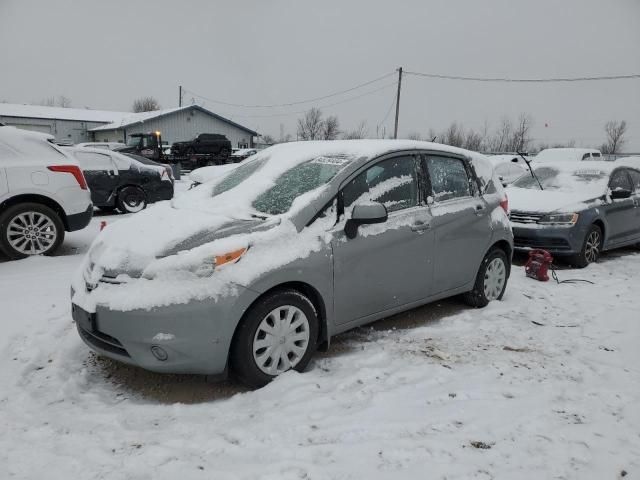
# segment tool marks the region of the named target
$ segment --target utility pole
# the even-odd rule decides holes
[[[182,87],[180,84],[179,89],[179,107],[182,107],[182,96],[183,98],[182,91]]]
[[[403,68],[399,66],[398,73],[398,79],[397,94],[396,105],[395,120],[394,135],[394,139],[397,139],[398,127],[399,117],[400,99]]]

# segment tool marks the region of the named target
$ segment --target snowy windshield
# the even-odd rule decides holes
[[[255,210],[271,215],[278,215],[288,211],[296,198],[329,182],[345,164],[345,159],[340,156],[321,156],[297,165],[283,173],[273,180],[273,185],[261,194],[254,200],[252,205]],[[263,157],[252,162],[246,163],[235,169],[216,185],[213,191],[214,196],[224,193],[240,185],[251,177],[260,175],[261,168],[269,161],[269,157]]]
[[[546,166],[538,166],[534,171],[544,190],[551,190],[569,193],[584,192],[592,192],[598,194],[602,193],[606,190],[608,182],[609,174],[601,170],[585,168],[573,170],[564,170]],[[540,189],[537,180],[530,175],[524,175],[514,182],[512,185],[516,187],[528,189]]]
[[[141,137],[130,137],[127,141],[127,145],[130,146],[137,147],[141,142]]]

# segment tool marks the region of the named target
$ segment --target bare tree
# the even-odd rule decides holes
[[[322,126],[320,136],[322,140],[333,140],[337,139],[340,133],[339,122],[337,116],[329,116],[322,122]]]
[[[152,111],[159,110],[161,107],[159,103],[155,98],[151,96],[141,97],[134,100],[132,107],[132,111],[136,113]]]
[[[302,119],[298,119],[297,135],[300,140],[315,140],[320,139],[323,128],[322,112],[317,108],[314,107],[307,111]]]
[[[477,132],[470,128],[466,132],[463,145],[465,149],[476,151],[481,151],[483,146],[484,141],[485,139],[481,133]]]
[[[411,140],[415,140],[418,141],[422,140],[421,134],[418,132],[413,132],[408,135],[407,134],[407,139]]]
[[[352,130],[344,132],[342,136],[343,139],[363,139],[368,137],[368,127],[366,121],[362,120],[364,121],[360,122],[356,128]]]
[[[261,143],[264,143],[270,145],[277,143],[276,139],[272,136],[267,134],[265,134],[260,136]]]
[[[461,147],[464,145],[465,137],[463,129],[457,122],[453,122],[441,135],[441,143],[452,146]]]
[[[602,153],[609,154],[615,154],[621,151],[626,141],[624,137],[627,129],[627,124],[625,120],[619,121],[612,121],[614,120],[606,122],[605,126],[606,138],[606,142],[602,144],[601,149]]]
[[[494,135],[490,137],[487,143],[487,150],[491,152],[503,152],[508,151],[507,146],[510,140],[512,134],[513,126],[511,120],[505,116],[501,118],[501,123]]]
[[[59,95],[56,102],[57,106],[65,108],[70,108],[72,104],[72,102],[70,98],[65,96],[66,95]]]
[[[533,122],[531,115],[522,112],[519,117],[516,125],[512,132],[506,151],[515,152],[523,152],[527,151],[532,141],[530,136],[530,132]]]

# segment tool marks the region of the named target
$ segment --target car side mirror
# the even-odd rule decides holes
[[[358,228],[361,225],[368,224],[383,223],[387,221],[388,217],[388,213],[386,208],[382,203],[376,202],[372,202],[368,203],[355,205],[352,210],[351,218],[347,220],[344,229],[347,238],[352,239],[357,236]]]
[[[630,190],[624,189],[616,189],[611,192],[611,198],[615,200],[616,199],[625,199],[630,198],[630,197],[632,193]]]

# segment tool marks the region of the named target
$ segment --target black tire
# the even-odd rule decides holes
[[[499,248],[492,248],[485,256],[482,261],[476,277],[474,287],[471,291],[464,294],[462,299],[469,305],[476,308],[484,307],[492,300],[501,300],[504,294],[510,273],[511,263],[505,252]],[[504,282],[499,290],[499,294],[493,294],[488,297],[485,288],[485,282],[488,281],[487,276],[487,271],[494,261],[501,260],[505,273]]]
[[[146,193],[141,188],[133,186],[126,186],[119,191],[117,201],[117,207],[120,212],[125,213],[136,213],[145,209],[147,205]]]
[[[590,227],[585,236],[582,248],[579,254],[575,255],[568,260],[570,264],[579,268],[586,268],[589,264],[598,262],[602,249],[603,239],[603,234],[601,228],[595,224]]]
[[[246,312],[235,333],[230,354],[230,364],[233,375],[241,382],[249,387],[256,388],[264,386],[276,377],[280,372],[274,375],[265,373],[258,365],[254,356],[254,339],[259,340],[256,335],[263,321],[267,319],[274,310],[281,307],[285,308],[293,306],[301,311],[306,318],[308,329],[308,340],[305,352],[293,367],[294,370],[301,372],[305,369],[316,350],[319,326],[318,316],[312,302],[305,296],[295,290],[288,289],[274,292],[261,299]]]
[[[0,248],[10,259],[19,259],[34,255],[52,255],[64,240],[65,232],[64,225],[61,218],[53,209],[38,203],[21,203],[8,208],[0,216]],[[20,220],[20,215],[34,213],[35,224],[31,227]],[[9,232],[9,227],[15,220],[19,228],[25,227],[33,229],[24,234],[25,239],[22,243],[19,238],[21,234],[16,229],[16,223]],[[43,231],[42,223],[46,217],[48,220]],[[35,253],[29,253],[29,248]],[[46,247],[42,248],[43,242]]]

